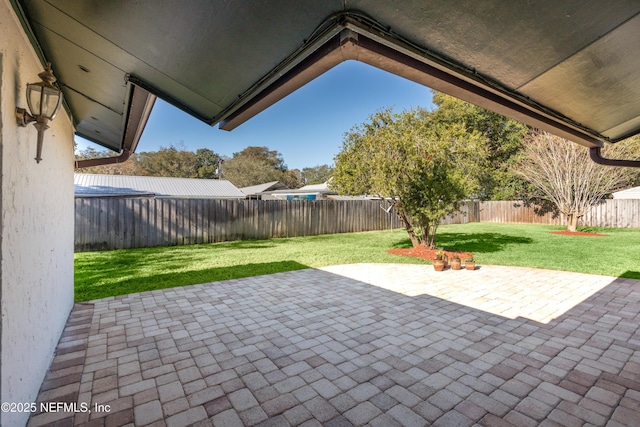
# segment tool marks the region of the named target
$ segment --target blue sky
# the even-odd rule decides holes
[[[379,109],[390,107],[400,111],[420,106],[432,110],[432,95],[429,88],[355,61],[349,61],[339,65],[230,132],[209,126],[159,99],[155,105],[136,151],[156,151],[161,147],[184,145],[186,149],[194,151],[199,148],[208,148],[221,155],[231,156],[248,146],[266,146],[270,149],[279,151],[290,169],[309,167],[324,164],[333,164],[333,158],[339,152],[344,134],[355,125],[363,122]],[[76,137],[80,150],[90,144],[97,149],[102,148]]]

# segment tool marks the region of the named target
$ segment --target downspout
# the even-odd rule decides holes
[[[590,156],[591,160],[598,164],[609,166],[624,167],[640,168],[640,160],[632,160],[612,159],[606,158],[602,156],[601,147],[591,147],[590,150]]]
[[[76,169],[96,166],[100,166],[109,164],[113,164],[122,163],[129,159],[131,155],[131,150],[125,148],[119,156],[109,157],[88,159],[75,161],[74,164]]]

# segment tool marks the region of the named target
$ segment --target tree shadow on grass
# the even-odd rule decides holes
[[[108,285],[77,285],[75,298],[76,302],[85,301],[107,297],[189,285],[199,284],[217,281],[249,277],[305,269],[310,267],[294,261],[278,261],[280,262],[256,263],[251,263],[233,266],[217,267],[205,269],[156,274],[132,278],[125,278],[115,281],[110,281]]]
[[[218,252],[231,249],[236,250],[270,249],[278,246],[281,242],[262,240],[254,241],[238,241],[207,244],[154,247],[92,252],[86,256],[82,255],[76,261],[76,266],[81,268],[86,265],[89,270],[96,270],[95,265],[99,265],[99,272],[107,277],[116,272],[121,271],[126,267],[129,271],[134,270],[142,271],[150,267],[157,267],[166,270],[183,270],[185,265],[200,257],[216,257]],[[83,271],[76,271],[77,274]]]
[[[627,270],[627,271],[620,275],[619,277],[640,280],[640,272],[638,271],[633,271]]]
[[[438,233],[436,236],[436,242],[437,246],[452,251],[471,252],[476,253],[489,253],[503,251],[508,245],[519,244],[530,244],[534,242],[532,238],[496,233]],[[407,248],[411,247],[411,242],[408,238],[397,242],[392,246],[395,248]]]
[[[231,247],[235,249],[257,249],[272,248],[288,243],[290,239],[284,238],[275,238],[277,239],[265,240],[245,240],[229,242],[222,242],[211,244],[226,248]]]

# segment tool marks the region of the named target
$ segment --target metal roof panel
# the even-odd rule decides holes
[[[76,196],[99,195],[131,195],[152,194],[159,197],[208,198],[223,198],[244,199],[246,195],[227,180],[199,179],[160,177],[115,175],[93,174],[74,174],[74,183]]]
[[[274,181],[266,183],[250,186],[240,188],[241,191],[248,196],[258,194],[266,191],[275,190],[287,189],[288,187],[278,181]]]

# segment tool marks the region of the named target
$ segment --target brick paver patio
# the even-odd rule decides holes
[[[77,413],[63,411],[35,414],[28,425],[89,426],[243,426],[342,426],[361,425],[384,426],[509,426],[640,425],[640,281],[537,269],[485,266],[475,271],[434,272],[428,265],[379,265],[363,264],[313,269],[109,298],[75,306],[37,401],[76,403]]]

